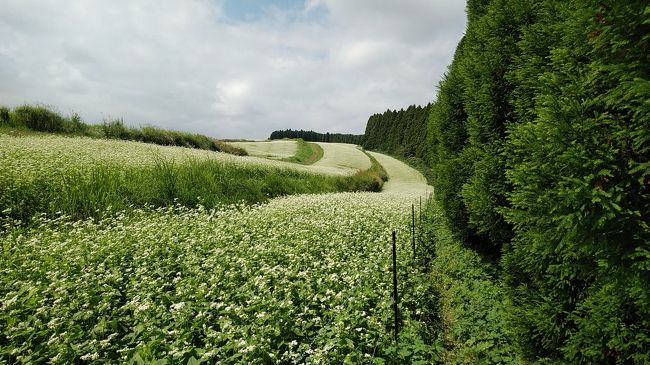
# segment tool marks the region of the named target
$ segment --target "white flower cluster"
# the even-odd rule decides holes
[[[368,362],[368,358],[389,357],[385,352],[391,348],[391,230],[397,230],[399,239],[400,290],[405,302],[417,295],[416,274],[411,261],[409,218],[413,195],[362,193],[291,196],[272,200],[267,204],[254,206],[234,205],[215,210],[176,208],[132,210],[98,220],[67,221],[65,216],[54,219],[38,218],[30,229],[8,229],[0,238],[0,363],[35,362],[48,358],[51,363],[101,362],[124,363],[139,355],[146,361],[164,357],[174,363],[185,362],[192,357],[210,362],[239,363],[319,363]],[[18,176],[22,179],[57,173],[63,169],[80,169],[99,160],[123,166],[146,166],[162,159],[177,161],[190,158],[206,158],[243,163],[273,164],[277,162],[181,148],[166,148],[131,142],[77,139],[73,145],[66,136],[13,137],[0,135],[0,176]],[[404,311],[405,325],[418,323]]]
[[[229,154],[204,150],[179,147],[161,146],[131,141],[111,140],[50,135],[17,137],[0,133],[0,155],[2,159],[0,166],[0,176],[19,176],[23,179],[29,179],[44,175],[58,175],[69,170],[78,171],[100,164],[117,166],[146,167],[156,164],[162,161],[180,163],[190,160],[213,160],[225,163],[249,166],[265,166],[281,169],[288,169],[314,173],[346,175],[351,173],[350,169],[340,168],[336,165],[328,165],[310,166],[250,156],[236,156]]]

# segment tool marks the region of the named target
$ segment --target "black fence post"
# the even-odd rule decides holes
[[[416,256],[415,231],[415,221],[414,204],[412,204],[412,239],[413,255],[414,260]]]
[[[396,234],[394,230],[392,233],[392,252],[393,274],[393,299],[394,321],[394,329],[395,341],[398,342],[398,330],[399,332],[398,323],[398,303],[397,280],[397,275],[396,252]]]

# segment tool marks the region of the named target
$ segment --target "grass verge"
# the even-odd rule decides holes
[[[297,163],[305,165],[310,165],[318,161],[323,157],[324,153],[323,149],[319,145],[315,143],[307,142],[302,139],[297,139],[297,150],[294,156],[282,159],[282,161]]]
[[[0,215],[0,219],[28,222],[37,214],[44,213],[49,216],[66,215],[76,219],[92,217],[99,218],[107,213],[147,206],[161,207],[178,204],[189,207],[203,206],[210,208],[240,202],[252,204],[266,201],[271,198],[284,195],[349,191],[378,191],[375,182],[366,175],[334,176],[306,173],[293,170],[258,166],[246,166],[210,160],[192,160],[181,163],[160,160],[155,165],[146,167],[127,167],[100,163],[82,170],[72,170],[25,179],[18,175],[0,175],[0,206],[4,208]]]
[[[383,185],[388,179],[388,175],[384,168],[379,163],[373,156],[364,151],[364,153],[369,158],[371,162],[371,166],[369,169],[360,171],[353,175],[352,178],[357,181],[357,183],[364,187],[365,190],[369,191],[378,192],[382,190]]]
[[[423,244],[422,251],[430,273],[430,277],[439,298],[439,310],[446,351],[444,357],[444,363],[483,364],[521,364],[522,362],[510,324],[510,304],[505,289],[493,276],[493,267],[481,259],[480,255],[465,246],[453,236],[437,203],[434,198],[423,213],[423,223],[419,233]]]

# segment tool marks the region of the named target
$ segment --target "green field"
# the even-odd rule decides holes
[[[428,318],[430,284],[411,257],[410,206],[431,189],[417,176],[409,189],[395,189],[381,193],[349,193],[303,194],[261,200],[256,204],[246,204],[253,190],[242,190],[244,178],[289,185],[293,178],[299,187],[315,186],[314,190],[286,191],[278,195],[321,192],[323,181],[334,181],[333,192],[347,189],[336,185],[375,168],[368,156],[352,146],[338,145],[323,149],[343,155],[350,150],[355,154],[330,165],[321,162],[336,160],[326,155],[317,167],[175,147],[161,147],[132,142],[46,136],[14,137],[0,134],[2,162],[0,169],[2,212],[0,296],[0,359],[9,363],[68,363],[83,362],[114,363],[163,360],[178,364],[194,361],[237,363],[376,363],[431,362],[439,359],[443,344]],[[398,233],[401,341],[396,344],[392,337],[390,231]],[[219,187],[235,186],[222,197],[237,196],[242,200],[216,202],[207,195],[191,197],[197,190],[192,185],[225,176],[233,176]],[[159,198],[164,189],[154,190],[161,170],[176,177],[175,183],[187,186],[160,201],[136,200],[144,197]],[[414,179],[392,164],[387,171],[391,179]],[[212,168],[212,176],[198,174]],[[357,166],[357,175],[349,174]]]
[[[350,174],[351,170],[330,166],[311,166],[247,156],[238,156],[210,151],[177,147],[165,147],[137,142],[43,135],[16,137],[0,133],[0,154],[3,162],[0,166],[0,219],[8,218],[28,222],[38,213],[53,215],[68,215],[74,218],[100,218],[107,212],[115,212],[136,207],[152,206],[157,207],[179,204],[190,207],[201,205],[210,208],[242,202],[250,204],[266,201],[272,197],[301,193],[312,193],[377,190],[379,178],[373,174]]]
[[[322,158],[324,153],[322,147],[316,143],[306,142],[300,138],[296,140],[277,140],[261,141],[231,142],[230,145],[244,149],[250,155],[272,159],[277,159],[283,161],[299,163],[305,165],[309,165],[313,164]]]
[[[294,156],[298,150],[298,141],[278,140],[280,141],[257,141],[253,142],[249,141],[243,142],[230,142],[231,145],[245,149],[249,155],[274,159],[279,159],[288,158]]]

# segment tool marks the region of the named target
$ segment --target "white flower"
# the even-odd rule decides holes
[[[98,359],[99,358],[99,354],[95,352],[95,353],[90,354],[86,354],[80,357],[81,360],[88,361],[93,361]]]
[[[185,306],[185,302],[180,302],[171,305],[170,308],[173,311],[178,311],[184,308]]]

